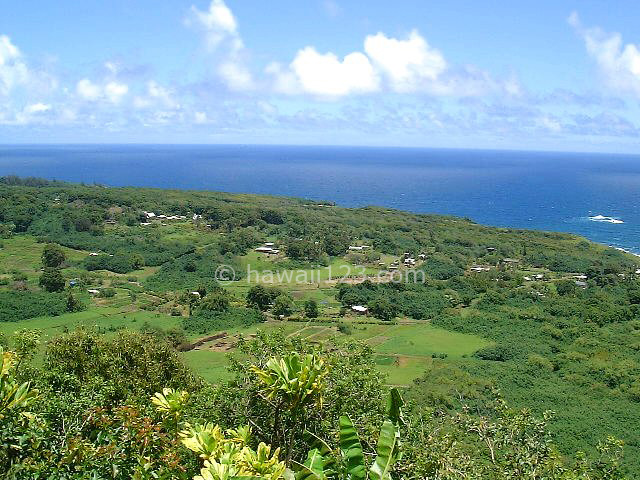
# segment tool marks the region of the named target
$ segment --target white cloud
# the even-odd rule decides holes
[[[331,52],[323,54],[319,53],[312,47],[307,47],[299,51],[287,70],[283,71],[280,66],[272,65],[268,70],[276,75],[276,88],[285,93],[293,93],[302,92],[320,96],[335,97],[355,93],[364,93],[379,90],[379,83],[377,75],[367,56],[359,52],[350,53],[341,60]]]
[[[390,87],[396,92],[411,92],[419,90],[424,86],[425,82],[434,82],[447,69],[447,63],[442,54],[437,50],[429,46],[425,39],[415,30],[409,34],[408,39],[402,40],[387,37],[384,33],[366,36],[364,50],[376,67],[389,78]]]
[[[88,79],[85,78],[79,81],[76,86],[76,93],[83,99],[92,101],[96,100],[102,96],[102,90],[100,86],[93,83]]]
[[[193,5],[186,20],[187,25],[195,27],[204,32],[206,43],[210,52],[217,52],[222,58],[217,67],[216,72],[231,90],[252,90],[255,86],[253,77],[246,63],[247,52],[238,30],[237,22],[232,12],[223,0],[212,0],[207,11],[202,11]]]
[[[237,32],[237,23],[233,14],[223,0],[212,0],[207,11],[202,11],[193,5],[190,10],[190,16],[187,17],[187,24],[196,26],[202,29],[206,32],[207,41],[210,48],[215,48],[226,39],[230,37],[235,40],[234,47],[241,47],[242,45]]]
[[[640,96],[640,47],[631,43],[623,44],[622,36],[618,33],[608,33],[599,28],[584,28],[577,13],[573,12],[568,19],[569,24],[573,26],[582,38],[588,53],[595,61],[604,80],[610,87],[618,91],[627,92]]]
[[[401,93],[420,93],[439,96],[476,96],[498,92],[511,96],[521,95],[521,87],[514,76],[499,82],[486,72],[473,66],[451,67],[437,49],[432,48],[415,29],[404,39],[388,37],[383,33],[366,36],[364,43],[364,52],[352,52],[341,60],[333,53],[318,53],[314,47],[307,47],[299,51],[288,67],[272,62],[265,71],[271,75],[273,89],[277,92],[289,94],[304,93],[332,98],[349,95],[385,91]]]
[[[32,114],[45,112],[51,109],[51,105],[40,103],[34,103],[36,104],[32,104],[25,107],[24,112],[28,114]]]
[[[20,51],[11,41],[7,35],[0,35],[0,95],[7,95],[15,86],[27,83],[29,79],[29,71],[26,64],[22,59],[22,55]]]
[[[127,85],[113,81],[106,84],[104,88],[105,95],[107,99],[112,103],[119,103],[122,99],[128,92],[129,89]]]
[[[96,84],[85,78],[79,81],[76,86],[76,92],[79,97],[85,100],[90,101],[105,100],[114,104],[118,104],[129,91],[128,85],[115,81],[111,81],[103,85]]]
[[[180,107],[179,103],[173,98],[173,93],[168,89],[162,86],[152,79],[146,86],[146,95],[140,96],[136,96],[133,101],[134,107],[141,109],[144,108],[159,107],[172,109]]]

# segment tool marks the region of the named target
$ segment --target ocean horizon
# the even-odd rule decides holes
[[[131,186],[205,190],[290,196],[332,202],[345,207],[381,206],[419,213],[433,213],[465,217],[484,225],[575,233],[600,243],[640,253],[640,155],[535,151],[438,149],[405,147],[230,145],[59,144],[55,145],[0,145],[0,175],[34,176],[74,182],[97,183],[112,186]]]

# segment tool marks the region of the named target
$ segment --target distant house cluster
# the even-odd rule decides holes
[[[265,242],[263,246],[258,247],[254,250],[257,252],[266,254],[271,255],[276,255],[280,253],[280,250],[276,248],[275,244],[272,242]]]

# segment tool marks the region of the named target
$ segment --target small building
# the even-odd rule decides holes
[[[502,263],[509,264],[516,264],[521,262],[517,259],[511,258],[503,258],[502,261]]]
[[[544,274],[537,274],[533,277],[537,280],[541,280],[544,279]]]
[[[93,295],[99,294],[100,293],[99,290],[95,289],[88,289],[87,292]]]
[[[255,248],[255,251],[261,253],[271,253],[273,252],[273,248],[265,246],[263,246]]]
[[[575,281],[576,286],[580,287],[581,288],[586,289],[588,285],[586,282],[582,281]]]
[[[418,257],[421,260],[425,260],[426,258],[426,254],[422,253],[423,254],[419,254]]]
[[[350,246],[347,248],[351,251],[362,251],[363,249],[363,247],[361,246]]]
[[[200,297],[201,296],[200,292],[196,291],[191,291],[190,294],[196,297]]]
[[[573,277],[577,280],[583,281],[588,279],[587,275],[581,274],[579,275],[574,275]]]
[[[393,264],[388,267],[388,270],[393,271],[398,270],[398,266]]]
[[[272,249],[275,245],[275,243],[273,242],[265,242],[264,245],[266,247],[272,247]]]
[[[482,272],[489,271],[491,270],[491,266],[487,265],[472,265],[470,268],[471,271],[476,272]]]
[[[92,252],[88,254],[90,255],[88,256],[97,256],[100,254],[96,252]]]
[[[359,314],[365,314],[368,312],[368,308],[365,306],[359,305],[355,305],[351,307],[351,310]]]
[[[491,253],[496,251],[496,248],[494,247],[487,247],[487,251]]]

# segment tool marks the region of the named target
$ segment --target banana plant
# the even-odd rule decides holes
[[[393,466],[401,457],[400,427],[404,425],[404,421],[401,408],[404,402],[396,388],[391,390],[387,406],[387,417],[381,428],[374,461],[368,470],[362,445],[355,427],[350,418],[346,416],[340,417],[340,429],[339,433],[340,445],[337,463],[326,445],[321,449],[314,449],[309,452],[306,460],[296,474],[296,480],[391,480]]]
[[[37,395],[36,391],[30,388],[30,383],[26,382],[19,384],[16,382],[12,374],[17,362],[16,355],[12,352],[5,352],[0,347],[0,421],[8,414],[10,410],[22,408],[26,407],[31,400]]]

